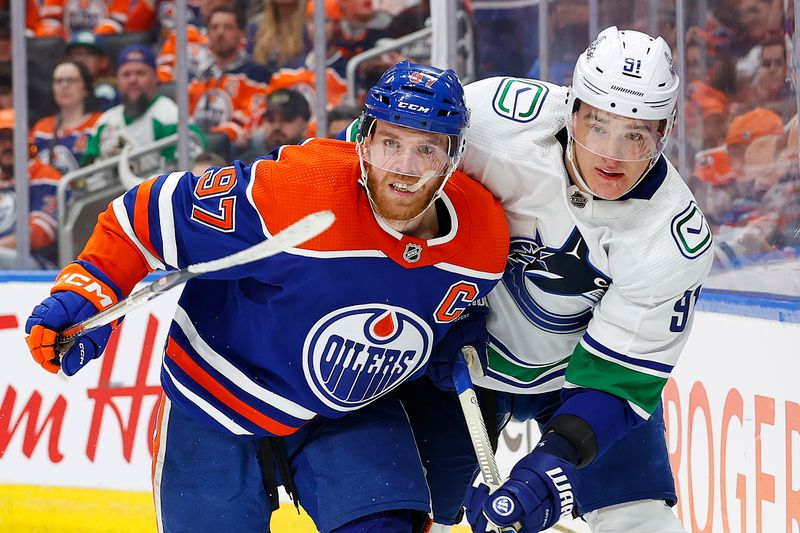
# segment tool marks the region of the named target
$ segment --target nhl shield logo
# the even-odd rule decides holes
[[[411,243],[406,246],[403,256],[404,260],[410,263],[415,263],[419,261],[421,257],[422,249],[421,245]]]
[[[580,209],[584,208],[586,205],[588,200],[583,194],[576,190],[570,197],[570,201],[573,206]]]

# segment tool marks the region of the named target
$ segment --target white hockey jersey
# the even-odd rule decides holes
[[[511,235],[509,258],[502,281],[490,294],[488,366],[476,383],[484,387],[518,393],[541,393],[565,387],[584,387],[604,391],[625,399],[639,416],[647,419],[659,403],[662,389],[689,335],[694,306],[713,259],[711,231],[691,193],[673,166],[662,155],[649,173],[632,191],[616,201],[599,200],[572,185],[564,166],[566,88],[534,80],[492,77],[466,86],[466,99],[472,113],[463,170],[490,190],[504,205]]]

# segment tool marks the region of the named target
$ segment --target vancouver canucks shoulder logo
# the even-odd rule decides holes
[[[671,225],[672,235],[682,255],[689,259],[693,259],[699,256],[711,246],[712,240],[712,234],[708,224],[699,208],[694,201],[691,201],[687,207],[678,215],[673,218]]]
[[[556,333],[570,333],[584,329],[588,324],[594,307],[606,291],[611,279],[589,263],[588,248],[581,234],[575,228],[561,248],[552,248],[544,245],[538,229],[533,239],[516,237],[511,240],[509,257],[503,279],[503,283],[527,318],[541,329]],[[572,313],[557,313],[547,309],[573,309]],[[575,300],[570,304],[564,305],[568,300]]]
[[[527,80],[511,78],[505,78],[498,87],[493,100],[493,110],[500,116],[519,122],[529,122],[535,119],[541,110],[549,90],[545,85],[534,80]]]

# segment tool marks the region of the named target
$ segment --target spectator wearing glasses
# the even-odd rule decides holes
[[[102,37],[90,32],[79,32],[72,35],[65,45],[65,58],[85,66],[90,76],[93,88],[92,92],[94,103],[100,111],[104,111],[119,103],[119,97],[116,90],[114,77],[108,74],[110,63]]]
[[[30,132],[32,149],[41,161],[52,166],[64,175],[79,168],[84,158],[89,139],[94,131],[95,124],[100,116],[100,112],[92,111],[92,84],[90,75],[85,65],[69,60],[64,60],[56,66],[53,72],[52,87],[53,98],[58,108],[57,114],[47,116],[36,122]]]

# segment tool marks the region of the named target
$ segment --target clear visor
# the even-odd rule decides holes
[[[664,148],[665,139],[662,134],[666,121],[634,119],[607,112],[582,103],[576,112],[572,114],[567,125],[569,134],[575,143],[594,154],[604,158],[622,161],[646,161],[658,156]]]
[[[363,143],[363,159],[372,166],[387,171],[408,176],[430,178],[447,175],[453,160],[449,155],[450,141],[449,135],[432,133],[394,125],[387,127],[379,121],[375,121],[378,125],[373,125],[373,132],[367,136]]]

